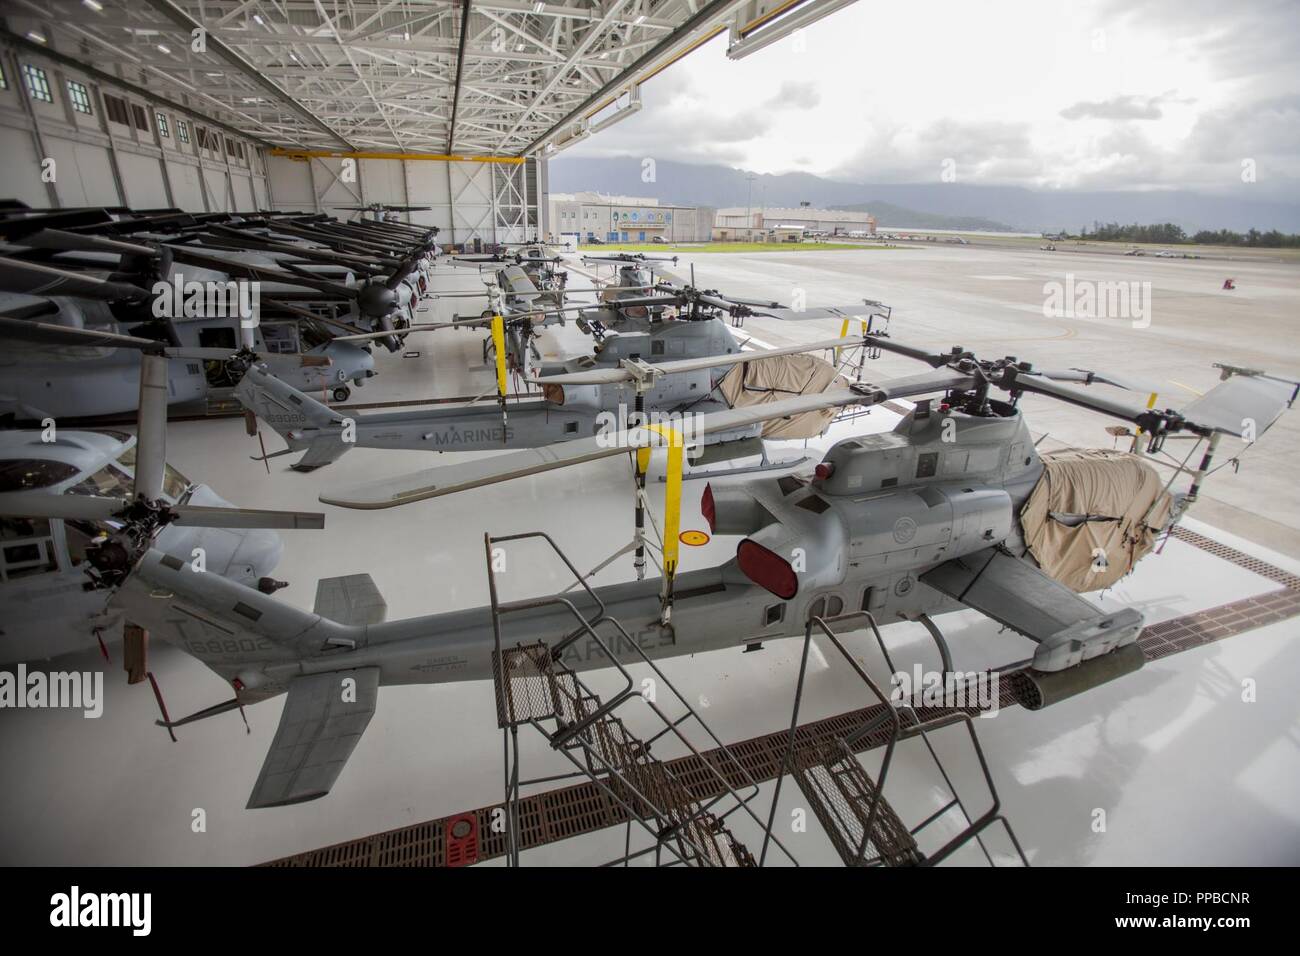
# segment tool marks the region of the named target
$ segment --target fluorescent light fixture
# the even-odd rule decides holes
[[[42,34],[32,31],[26,34],[27,38],[37,43],[44,44],[48,41],[46,39]]]
[[[542,0],[538,0],[533,7],[533,14],[539,14],[543,12],[545,4]]]
[[[165,45],[161,44],[157,44],[157,48],[161,53],[169,55],[171,52],[169,48]]]
[[[96,0],[83,0],[84,5],[96,12],[103,12],[103,5]]]
[[[264,19],[257,13],[253,14],[253,19],[256,24],[260,26],[265,26]]]
[[[643,23],[646,19],[646,14],[640,14],[635,18],[633,22],[633,26],[638,26]]]

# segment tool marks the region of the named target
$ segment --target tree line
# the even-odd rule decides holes
[[[1161,244],[1182,244],[1189,243],[1268,248],[1300,247],[1300,235],[1283,233],[1275,229],[1264,232],[1253,228],[1243,234],[1227,229],[1199,231],[1189,236],[1183,228],[1173,223],[1121,225],[1117,223],[1105,224],[1094,222],[1091,229],[1085,226],[1080,231],[1078,238],[1105,241],[1119,241]]]

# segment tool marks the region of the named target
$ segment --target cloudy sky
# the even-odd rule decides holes
[[[1120,0],[1092,3],[1064,0],[935,0],[929,4],[857,2],[802,32],[738,62],[726,59],[724,34],[646,84],[643,111],[565,152],[566,156],[636,155],[695,162],[717,162],[762,172],[806,171],[838,179],[866,182],[934,182],[950,167],[959,181],[1053,189],[1189,189],[1219,194],[1241,190],[1243,161],[1253,160],[1258,199],[1294,200],[1300,192],[1300,5],[1293,0]]]

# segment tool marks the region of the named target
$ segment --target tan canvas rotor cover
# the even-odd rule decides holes
[[[721,394],[732,408],[765,404],[801,395],[820,394],[835,380],[835,368],[826,361],[805,353],[801,353],[758,360],[733,366],[718,385]],[[765,424],[762,434],[763,438],[782,439],[796,439],[814,437],[824,430],[836,413],[836,408],[805,413],[788,419],[773,420]]]
[[[1028,549],[1043,570],[1057,581],[1081,593],[1108,587],[1128,573],[1137,561],[1153,548],[1157,532],[1168,522],[1172,501],[1155,469],[1136,455],[1118,451],[1085,449],[1068,449],[1041,455],[1045,469],[1019,514]],[[1095,553],[1099,547],[1105,554],[1104,568]]]

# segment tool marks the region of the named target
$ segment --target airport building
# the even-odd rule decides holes
[[[666,242],[708,241],[715,211],[708,207],[665,204],[653,198],[611,195],[585,191],[574,194],[551,193],[548,205],[548,229],[554,235],[577,234],[580,242],[595,238],[608,242],[643,242],[661,239]]]
[[[873,236],[876,230],[876,219],[867,212],[824,209],[802,206],[795,208],[769,207],[759,208],[733,207],[718,209],[711,237],[716,241],[746,241],[763,242],[796,240],[806,233],[823,233],[830,236]]]

